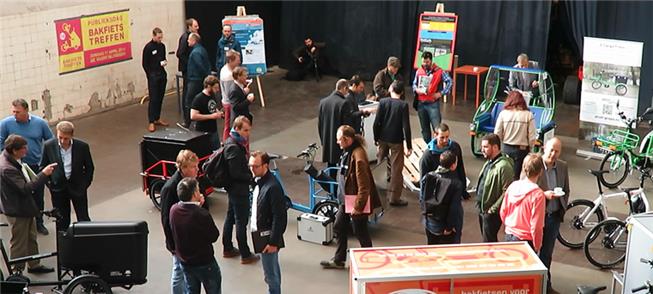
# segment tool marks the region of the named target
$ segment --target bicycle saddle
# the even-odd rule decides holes
[[[602,175],[603,174],[608,173],[611,171],[605,170],[588,170],[591,174],[597,177]]]
[[[604,290],[608,288],[605,286],[596,287],[590,286],[577,286],[578,294],[596,294]]]
[[[269,157],[270,160],[285,159],[288,157],[281,155],[272,153],[268,153]]]
[[[626,193],[629,194],[631,193],[629,192],[633,192],[632,191],[640,189],[639,187],[632,187],[630,188],[622,188],[621,190]]]

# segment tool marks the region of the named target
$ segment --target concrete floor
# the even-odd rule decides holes
[[[89,191],[90,213],[93,220],[146,220],[149,225],[148,283],[129,290],[115,289],[117,293],[168,293],[171,267],[171,258],[165,247],[158,212],[141,190],[139,143],[146,127],[146,106],[133,105],[74,121],[77,136],[90,144],[96,167],[95,181]],[[252,148],[288,155],[289,159],[279,162],[286,189],[295,201],[305,200],[308,193],[306,176],[301,172],[302,161],[291,158],[308,145],[317,141],[317,107],[319,98],[325,96],[334,88],[336,78],[327,76],[321,81],[288,82],[280,79],[284,71],[278,70],[265,76],[263,82],[266,98],[266,108],[252,107],[255,119],[252,135]],[[284,293],[311,293],[315,292],[346,293],[348,288],[348,271],[322,270],[318,261],[330,258],[335,250],[335,245],[322,246],[300,241],[295,238],[298,212],[290,209],[288,226],[285,236],[286,248],[281,251],[282,285]],[[404,197],[410,202],[406,208],[388,208],[381,222],[371,228],[374,246],[383,246],[425,244],[425,237],[418,216],[417,194],[404,190]],[[581,251],[566,249],[557,243],[552,268],[553,286],[559,293],[574,293],[577,284],[608,285],[611,277],[610,272],[598,270],[589,264]],[[260,264],[240,265],[239,259],[225,259],[221,257],[222,247],[220,241],[214,245],[218,262],[221,268],[223,293],[264,293],[266,289]],[[452,137],[462,145],[469,179],[475,184],[483,161],[473,157],[469,151],[468,126],[474,110],[472,99],[464,101],[461,94],[456,106],[446,104],[443,108],[444,119],[452,128]],[[593,198],[597,190],[595,181],[585,170],[598,167],[598,162],[575,157],[576,137],[562,137],[564,148],[562,158],[569,162],[572,186],[571,198]],[[560,106],[557,117],[559,126],[558,134],[574,136],[578,123],[578,106]],[[480,242],[480,236],[474,203],[467,201],[463,203],[466,211],[463,242]],[[226,211],[226,194],[214,194],[209,199],[211,212],[217,225],[221,228]],[[179,120],[175,95],[166,96],[162,118],[172,123]],[[38,236],[42,252],[52,251],[54,247],[54,236]],[[375,170],[377,184],[384,196],[386,183],[380,169]],[[416,113],[411,109],[411,123],[414,137],[420,136]],[[624,212],[623,203],[616,201],[609,208]],[[0,237],[8,241],[9,229],[1,228]],[[54,231],[54,223],[48,222],[48,228]],[[54,260],[46,260],[46,264],[54,266]],[[351,239],[350,246],[357,246],[357,241]]]

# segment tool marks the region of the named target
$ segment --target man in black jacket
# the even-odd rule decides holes
[[[234,129],[225,143],[223,154],[226,161],[230,183],[225,187],[227,191],[229,201],[227,214],[224,223],[222,243],[224,248],[223,257],[228,258],[241,255],[241,264],[247,264],[255,262],[260,258],[256,255],[252,254],[247,243],[247,232],[246,228],[250,211],[249,194],[249,189],[250,185],[253,181],[251,172],[248,168],[247,146],[251,127],[249,119],[244,116],[239,116],[234,121]],[[236,237],[239,249],[234,247],[232,241],[232,234],[234,224],[236,227]]]
[[[265,277],[265,281],[268,285],[268,293],[281,294],[281,275],[278,257],[278,253],[280,248],[284,247],[283,233],[285,232],[287,223],[287,208],[285,198],[282,187],[274,176],[269,171],[269,166],[270,158],[267,153],[259,151],[254,151],[249,160],[249,166],[252,173],[255,178],[256,184],[253,194],[252,209],[250,226],[252,231],[254,244],[255,248],[258,247],[256,243],[266,241],[265,247],[261,250],[262,264]]]
[[[189,56],[192,49],[188,45],[188,39],[190,34],[193,33],[199,34],[199,25],[197,21],[193,18],[186,19],[186,31],[180,36],[178,44],[178,48],[175,55],[179,58],[178,66],[178,70],[182,73],[183,81],[182,103],[185,103],[184,99],[187,94],[187,69]],[[182,108],[185,109],[186,105]]]
[[[166,126],[169,124],[160,119],[161,108],[167,81],[167,74],[164,68],[167,65],[165,45],[162,43],[163,33],[161,29],[157,27],[152,30],[153,37],[145,46],[143,50],[142,66],[146,74],[147,79],[149,100],[148,113],[148,118],[149,122],[147,130],[153,133],[156,129],[155,125]]]
[[[331,167],[335,166],[338,164],[342,151],[336,143],[336,132],[341,125],[348,125],[353,127],[352,118],[352,113],[351,104],[344,98],[348,93],[348,81],[345,79],[339,79],[336,84],[336,89],[328,96],[322,99],[319,106],[318,129],[321,143],[323,147],[322,161],[327,163]]]
[[[44,186],[48,176],[52,175],[57,163],[52,163],[44,167],[40,173],[36,174],[26,164],[21,162],[22,158],[26,156],[28,150],[27,141],[19,135],[9,135],[4,143],[4,150],[0,158],[0,210],[6,217],[11,229],[10,248],[10,255],[11,259],[38,254],[36,223],[35,217],[41,214],[32,196],[33,191]],[[28,273],[43,273],[54,272],[53,268],[41,265],[39,260],[30,260],[28,264]],[[23,271],[24,263],[13,265],[12,271]]]
[[[170,221],[170,211],[173,205],[180,201],[179,197],[177,193],[177,186],[183,178],[196,178],[199,169],[198,164],[199,161],[197,155],[192,151],[184,149],[179,152],[176,159],[176,163],[177,171],[166,182],[161,190],[161,219],[165,237],[166,247],[173,257],[173,266],[171,280],[171,288],[173,294],[183,294],[186,286],[183,274],[181,263],[175,253],[175,245],[172,233]]]
[[[390,164],[390,183],[388,187],[389,200],[389,204],[393,206],[407,206],[407,201],[401,198],[403,187],[402,183],[403,181],[402,171],[404,166],[404,140],[406,145],[407,153],[409,156],[412,151],[412,140],[409,119],[408,104],[400,98],[404,91],[404,84],[400,81],[393,81],[390,87],[390,92],[391,98],[382,99],[379,104],[373,128],[374,132],[374,139],[378,149],[377,158],[379,162],[388,157]]]
[[[347,95],[345,97],[347,101],[350,105],[351,111],[352,126],[357,134],[362,134],[362,130],[363,126],[362,121],[362,117],[366,117],[370,115],[371,112],[367,110],[360,110],[358,105],[366,100],[364,90],[364,83],[362,79],[358,75],[354,75],[349,81],[349,86]]]
[[[460,243],[460,237],[456,241],[457,228],[462,227],[463,217],[463,210],[461,202],[461,198],[464,188],[457,175],[454,171],[456,170],[457,158],[453,152],[448,150],[440,155],[440,166],[434,171],[429,172],[426,176],[421,179],[420,202],[428,245]]]
[[[94,166],[90,151],[89,145],[81,140],[73,138],[74,126],[70,121],[61,121],[56,125],[57,137],[49,140],[44,143],[43,154],[40,165],[40,170],[52,163],[58,163],[59,169],[56,169],[49,179],[48,186],[50,190],[53,207],[58,209],[63,218],[57,224],[57,231],[65,231],[69,226],[71,219],[71,201],[75,210],[77,221],[90,221],[90,217],[88,211],[87,189],[92,183],[94,172]]]
[[[180,201],[171,208],[170,215],[170,224],[177,256],[181,263],[186,283],[185,294],[200,294],[200,285],[204,286],[205,294],[221,294],[221,275],[220,268],[215,259],[214,255],[213,244],[219,238],[219,231],[210,213],[201,207],[204,197],[200,194],[198,181],[193,178],[183,178],[177,186],[177,191]]]

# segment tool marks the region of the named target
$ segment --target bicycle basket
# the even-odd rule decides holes
[[[622,130],[613,130],[609,135],[605,136],[600,136],[596,138],[595,144],[598,148],[607,151],[621,151],[629,149],[633,149],[637,147],[640,139],[638,135]]]

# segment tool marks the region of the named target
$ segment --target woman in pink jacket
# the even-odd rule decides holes
[[[511,184],[506,191],[504,197],[500,211],[500,215],[505,227],[505,241],[527,241],[532,248],[537,252],[541,248],[543,232],[545,212],[545,196],[543,191],[537,184],[538,178],[543,174],[543,162],[541,156],[537,154],[529,154],[524,160],[522,170],[526,177]]]

